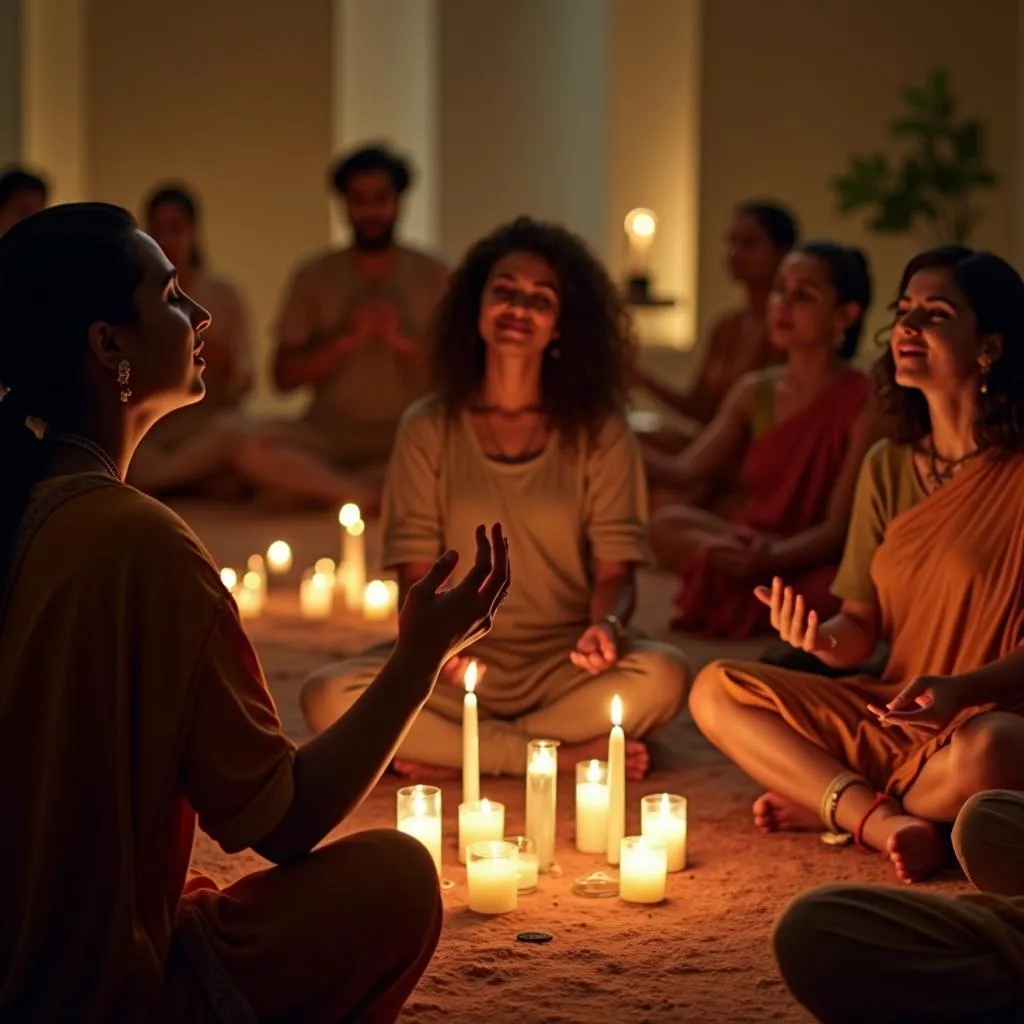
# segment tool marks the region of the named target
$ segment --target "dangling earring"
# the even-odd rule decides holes
[[[128,386],[130,375],[130,365],[127,360],[123,359],[118,363],[117,372],[117,382],[120,387],[120,402],[127,403],[132,394],[131,390]]]
[[[552,344],[547,348],[547,353],[552,359],[556,359],[560,358],[561,353],[559,348],[556,344]]]
[[[981,375],[979,389],[981,395],[987,395],[989,390],[988,381],[991,368],[991,363],[987,360],[981,361]]]

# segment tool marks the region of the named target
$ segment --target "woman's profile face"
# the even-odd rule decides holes
[[[734,219],[726,238],[726,265],[731,277],[741,284],[752,285],[770,283],[785,253],[774,242],[759,219],[751,214],[740,213]]]
[[[181,269],[190,265],[195,246],[195,226],[186,212],[179,203],[169,201],[158,204],[149,214],[147,225],[148,233],[163,251],[174,267]]]
[[[540,256],[527,252],[513,252],[498,260],[491,269],[481,297],[478,324],[478,330],[489,351],[507,355],[542,354],[558,335],[557,327],[561,310],[558,278],[550,264]]]
[[[210,324],[210,314],[182,291],[178,283],[174,266],[154,240],[143,232],[137,230],[135,237],[143,277],[133,296],[136,315],[135,323],[114,329],[120,357],[127,360],[130,367],[129,387],[132,393],[131,405],[149,405],[159,415],[200,400],[205,392],[200,335]]]
[[[932,268],[919,271],[911,277],[897,303],[890,344],[895,367],[895,380],[898,385],[953,394],[980,377],[984,344],[979,336],[975,314],[949,268]],[[988,357],[994,360],[999,353],[992,351]]]

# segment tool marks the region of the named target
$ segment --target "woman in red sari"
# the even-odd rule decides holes
[[[831,613],[829,589],[846,534],[858,469],[875,435],[869,378],[847,364],[856,349],[871,294],[869,269],[860,251],[829,242],[807,242],[782,262],[769,303],[769,327],[773,344],[787,353],[786,364],[750,373],[733,387],[712,423],[682,455],[659,469],[679,486],[713,485],[741,464],[744,502],[729,519],[687,505],[662,509],[652,521],[652,544],[659,564],[681,575],[674,628],[739,639],[769,630],[768,612],[752,595],[751,584],[783,572]]]

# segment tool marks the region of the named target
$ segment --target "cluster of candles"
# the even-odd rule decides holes
[[[371,622],[387,622],[396,614],[398,602],[398,586],[394,580],[366,579],[365,526],[358,505],[346,504],[340,510],[338,519],[341,530],[340,561],[322,557],[303,574],[299,586],[299,605],[301,617],[311,620],[325,620],[331,617],[337,604]],[[274,540],[264,554],[254,554],[248,559],[245,573],[240,577],[235,569],[228,567],[221,570],[221,580],[234,597],[243,620],[259,617],[264,613],[270,578],[285,578],[293,569],[293,552],[285,540]]]
[[[505,837],[505,805],[480,798],[478,712],[475,688],[479,676],[473,660],[466,668],[463,725],[463,797],[458,816],[458,860],[466,866],[469,909],[484,914],[501,914],[516,910],[518,895],[536,890],[539,876],[555,868],[557,741],[535,739],[528,744],[525,805],[525,836]],[[576,764],[575,843],[579,852],[604,855],[608,863],[619,867],[618,894],[623,901],[646,904],[665,900],[668,874],[685,869],[687,840],[687,803],[684,797],[666,793],[648,795],[641,799],[641,835],[625,836],[625,740],[622,725],[622,701],[617,695],[612,700],[608,761],[589,760]],[[441,875],[441,790],[434,786],[417,785],[397,791],[397,829],[419,839],[428,848]]]

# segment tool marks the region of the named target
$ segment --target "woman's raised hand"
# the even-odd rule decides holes
[[[813,610],[807,611],[803,595],[796,594],[792,587],[784,586],[780,577],[774,577],[771,588],[760,586],[754,589],[754,593],[757,599],[769,607],[771,625],[779,634],[782,640],[797,648],[813,653],[819,650],[819,621],[817,613]]]
[[[400,612],[398,646],[415,658],[427,657],[439,667],[487,633],[491,627],[493,617],[507,595],[511,579],[508,545],[500,524],[493,524],[489,537],[485,525],[478,526],[476,532],[477,551],[474,565],[458,585],[442,590],[458,563],[458,553],[447,551],[421,579],[411,586]]]

